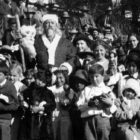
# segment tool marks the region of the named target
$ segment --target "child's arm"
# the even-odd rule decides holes
[[[118,120],[116,121],[121,121],[119,122],[123,121],[132,120],[133,116],[133,114],[132,110],[124,111],[122,109],[118,108],[114,115],[114,117]]]
[[[0,111],[4,111],[9,112],[17,110],[18,106],[18,99],[16,90],[14,86],[14,85],[11,84],[11,85],[7,87],[8,90],[6,91],[9,92],[10,95],[7,95],[8,98],[12,98],[12,101],[10,101],[11,103],[10,104],[6,104],[0,103]]]

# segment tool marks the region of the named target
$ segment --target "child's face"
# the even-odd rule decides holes
[[[96,86],[101,85],[99,84],[103,82],[103,78],[105,78],[100,74],[89,74],[90,82]]]
[[[16,81],[19,81],[19,75],[16,71],[12,70],[14,71],[11,71],[11,80],[14,84]]]
[[[64,85],[66,81],[64,75],[62,73],[58,73],[56,76],[56,84],[59,88],[60,87]]]
[[[137,65],[136,66],[135,62],[130,62],[128,65],[128,71],[130,74],[134,74],[134,73],[138,72]]]
[[[125,91],[124,96],[124,100],[129,100],[134,99],[135,96],[133,92],[127,91]]]
[[[78,91],[82,91],[85,87],[85,84],[79,81],[76,82],[76,87]]]
[[[26,81],[28,86],[33,82],[35,81],[34,77],[30,76],[28,77],[26,77]]]
[[[95,55],[97,60],[101,60],[105,58],[106,51],[104,47],[101,45],[100,45],[96,47],[95,51]]]

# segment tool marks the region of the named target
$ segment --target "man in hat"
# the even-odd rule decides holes
[[[81,28],[85,25],[87,24],[90,25],[90,26],[95,28],[96,26],[95,22],[92,16],[87,12],[89,12],[89,8],[88,10],[87,6],[83,6],[82,9],[81,9],[83,13],[82,14],[80,18],[79,17]]]
[[[103,30],[109,27],[112,27],[112,8],[109,6],[106,10],[104,14],[98,17],[96,21],[98,28],[102,29],[101,30],[101,31],[105,31]]]
[[[9,28],[5,31],[3,39],[3,44],[5,45],[9,45],[10,46],[14,43],[16,42],[19,37],[17,30],[18,30],[17,27],[17,23],[15,18],[11,18],[8,20],[8,24]]]
[[[54,14],[48,14],[43,16],[43,25],[44,33],[41,35],[36,37],[35,43],[35,47],[37,54],[36,59],[38,68],[44,68],[44,69],[52,67],[58,67],[63,64],[63,67],[68,68],[69,72],[69,74],[72,70],[72,63],[65,62],[68,61],[69,61],[75,56],[76,50],[72,45],[71,42],[64,38],[63,39],[62,32],[59,27],[58,16]]]
[[[70,16],[68,12],[66,11],[64,11],[61,18],[61,28],[63,31],[65,37],[67,38],[68,37],[70,28],[72,27],[72,23],[70,21]]]

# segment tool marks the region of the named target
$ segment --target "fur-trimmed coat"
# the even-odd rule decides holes
[[[55,66],[58,67],[63,63],[67,61],[69,61],[74,57],[76,53],[76,49],[73,46],[70,41],[62,37],[61,37],[58,43],[55,53]],[[37,54],[36,58],[37,64],[38,67],[41,68],[45,68],[45,70],[48,66],[48,56],[49,58],[48,50],[44,43],[42,39],[42,36],[37,36],[35,40],[35,47]]]

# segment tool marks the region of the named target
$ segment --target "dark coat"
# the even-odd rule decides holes
[[[52,92],[45,87],[37,87],[34,85],[31,86],[31,87],[24,92],[24,98],[27,103],[28,101],[29,106],[30,106],[25,115],[25,119],[24,121],[25,123],[23,128],[26,129],[24,128],[28,129],[26,131],[24,130],[22,131],[21,129],[21,134],[24,131],[20,138],[22,139],[24,138],[26,134],[26,138],[45,140],[44,139],[48,140],[52,140],[52,113],[56,106],[54,96]],[[44,105],[45,109],[43,114],[35,113],[31,112],[30,107],[36,104],[36,102],[42,103],[40,102],[44,101],[48,102]],[[26,123],[26,127],[25,125]]]
[[[61,38],[59,41],[58,45],[56,49],[55,56],[55,66],[58,67],[63,63],[67,61],[70,61],[75,56],[76,52],[76,50],[72,45],[70,41],[62,37]],[[36,60],[37,62],[37,66],[40,68],[46,68],[44,69],[48,68],[48,51],[45,45],[44,44],[43,40],[42,40],[41,36],[37,36],[35,40],[35,47],[37,54]]]

